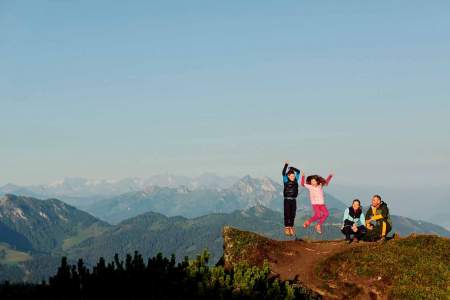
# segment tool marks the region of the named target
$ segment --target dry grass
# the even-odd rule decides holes
[[[340,253],[325,260],[317,270],[320,277],[325,280],[348,281],[349,277],[357,283],[375,282],[387,291],[389,298],[398,299],[450,299],[450,240],[435,236],[421,235],[419,236],[411,236],[404,239],[394,240],[384,243],[369,244]]]

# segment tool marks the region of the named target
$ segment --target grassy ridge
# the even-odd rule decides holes
[[[327,259],[318,267],[317,271],[320,277],[325,280],[335,280],[340,283],[351,279],[358,284],[379,286],[378,288],[388,288],[388,294],[390,298],[399,299],[450,299],[450,239],[427,235],[420,235],[398,240],[393,240],[386,243],[371,244],[351,249],[347,251],[333,256]]]
[[[23,262],[27,261],[31,259],[31,256],[27,253],[19,251],[12,249],[9,245],[4,243],[0,243],[0,264],[6,263],[7,264],[14,264]]]
[[[99,236],[107,230],[107,227],[99,225],[98,223],[95,223],[90,226],[86,228],[82,228],[80,225],[76,235],[70,237],[64,240],[63,241],[62,246],[62,250],[65,251],[89,238],[91,238]]]

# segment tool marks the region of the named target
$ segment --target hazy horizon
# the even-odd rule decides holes
[[[236,178],[236,181],[247,176],[258,179],[268,178],[282,185],[281,174],[281,167],[279,174],[261,175],[257,175],[249,173],[237,174],[223,174],[212,172],[200,172],[196,174],[182,174],[168,172],[156,173],[152,173],[142,176],[108,177],[76,176],[63,176],[57,177],[47,180],[34,180],[30,182],[0,181],[0,187],[10,184],[21,186],[35,186],[55,184],[64,180],[73,179],[83,179],[93,181],[119,181],[129,179],[149,179],[153,177],[168,176],[179,177],[183,177],[191,179],[197,178],[202,176],[211,175],[217,176],[223,178]],[[341,178],[337,178],[339,186],[348,188],[353,186],[361,188],[361,187],[384,188],[392,188],[396,187],[400,188],[423,189],[428,187],[441,188],[444,190],[450,190],[450,186],[437,183],[430,182],[423,185],[417,185],[411,186],[407,184],[403,185],[399,185],[395,184],[391,185],[381,185],[376,182],[360,183],[354,184],[346,182],[341,182]],[[305,174],[307,176],[313,174],[328,175],[328,173],[310,172]],[[334,174],[333,184],[336,180],[336,176],[340,174]],[[333,185],[327,188],[333,188]]]

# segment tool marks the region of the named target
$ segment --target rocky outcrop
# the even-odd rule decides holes
[[[265,259],[270,263],[276,262],[276,254],[280,247],[277,242],[264,237],[252,232],[242,231],[235,228],[227,226],[223,228],[224,250],[223,262],[226,269],[231,269],[236,263],[245,262],[251,265],[262,266]]]

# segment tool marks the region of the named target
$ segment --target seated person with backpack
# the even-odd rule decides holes
[[[372,198],[372,205],[368,210],[365,217],[366,221],[367,234],[365,236],[364,240],[371,241],[386,240],[386,235],[391,231],[392,227],[392,223],[390,217],[389,210],[386,203],[382,201],[381,196],[375,194]]]

